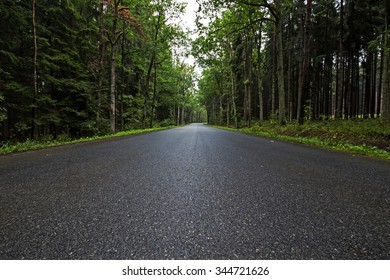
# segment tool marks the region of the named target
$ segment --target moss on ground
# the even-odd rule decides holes
[[[280,126],[272,121],[257,123],[250,128],[243,128],[239,129],[220,127],[221,128],[242,132],[255,135],[280,139],[290,141],[309,144],[322,147],[336,150],[347,151],[365,155],[390,159],[390,127],[385,125],[380,119],[358,119],[354,120],[345,120],[311,121],[301,125],[297,123],[290,123],[284,126]]]
[[[73,144],[93,141],[121,137],[132,135],[147,133],[172,128],[172,126],[168,127],[158,127],[154,128],[133,130],[125,131],[114,134],[99,136],[88,137],[76,139],[72,139],[66,138],[54,140],[28,140],[24,142],[16,142],[14,143],[10,142],[2,143],[0,147],[0,154],[6,154],[34,150],[42,149],[51,147],[69,145]]]

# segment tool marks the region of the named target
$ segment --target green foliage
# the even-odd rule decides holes
[[[34,52],[30,1],[2,0],[0,4],[0,135],[0,141],[52,138],[63,135],[73,138],[105,134],[110,128],[109,120],[114,118],[116,131],[204,120],[206,115],[211,123],[247,126],[257,119],[269,119],[273,126],[284,103],[288,108],[287,115],[293,120],[297,118],[297,92],[303,58],[304,16],[308,1],[242,1],[198,0],[201,5],[197,14],[199,37],[192,44],[192,53],[204,70],[197,89],[194,68],[180,62],[189,54],[190,43],[188,30],[183,30],[176,20],[184,10],[184,4],[179,0],[129,1],[117,1],[122,9],[118,17],[117,27],[114,31],[113,1],[103,1],[107,6],[100,8],[101,0],[36,1],[36,16],[38,52],[38,94],[34,94],[33,63]],[[385,116],[387,90],[379,91],[379,85],[387,86],[386,77],[387,38],[385,21],[388,9],[383,1],[371,2],[367,0],[352,1],[341,14],[341,8],[336,1],[319,0],[312,2],[312,14],[309,57],[310,74],[304,87],[303,110],[306,120],[332,119],[336,105],[344,104],[343,113],[345,118],[377,116]],[[275,23],[279,16],[283,22],[283,55],[277,60]],[[115,97],[115,110],[110,110],[110,85],[112,72],[116,72]],[[340,73],[344,69],[344,86],[336,85],[336,73]],[[278,71],[280,58],[285,59],[284,71]],[[283,89],[283,79],[289,96],[278,95]],[[116,48],[112,61],[110,56],[113,44]],[[339,88],[345,91],[340,94],[334,92]],[[277,72],[286,76],[275,77]],[[327,127],[327,123],[322,121],[321,126]],[[286,102],[277,103],[285,98]],[[336,95],[343,100],[336,100]]]
[[[6,120],[7,116],[7,114],[6,116],[7,111],[4,105],[4,96],[0,94],[0,128],[2,123],[2,122]]]
[[[250,128],[236,129],[229,130],[239,131],[260,136],[273,138],[317,146],[334,150],[345,151],[366,155],[380,157],[390,159],[390,128],[385,125],[381,119],[357,119],[355,120],[346,120],[316,121],[307,122],[303,126],[296,123],[290,123],[284,126],[279,126],[272,122],[265,122],[257,124]]]
[[[119,132],[114,135],[109,134],[100,136],[87,137],[76,139],[72,139],[65,135],[61,135],[55,140],[50,137],[44,139],[36,140],[27,139],[26,141],[13,143],[14,142],[8,142],[0,143],[0,154],[6,154],[25,151],[42,149],[52,147],[88,142],[99,140],[110,139],[114,138],[147,133],[173,128],[173,126],[166,126],[164,127],[160,127],[145,129],[131,130]]]
[[[31,2],[5,0],[0,2],[0,24],[2,31],[0,37],[0,141],[23,141],[30,139],[57,139],[61,136],[75,138],[106,134],[110,128],[110,108],[109,87],[111,79],[110,56],[112,37],[116,39],[115,73],[116,71],[116,110],[115,114],[117,131],[141,128],[145,112],[151,124],[161,122],[165,125],[175,123],[178,107],[185,108],[185,121],[189,121],[192,113],[194,97],[193,76],[196,74],[178,63],[188,52],[184,47],[189,45],[187,34],[174,19],[184,11],[185,5],[177,0],[161,1],[126,0],[119,3],[122,9],[119,13],[117,29],[115,34],[111,34],[113,27],[113,6],[109,4],[100,10],[101,0],[36,1],[36,21],[38,52],[37,79],[38,94],[34,95],[33,72],[33,56],[34,52],[32,26],[32,9]],[[172,52],[179,48],[184,51],[173,59]]]
[[[249,127],[253,121],[265,119],[273,121],[276,115],[279,123],[284,123],[284,119],[304,121],[334,118],[336,111],[339,118],[376,117],[388,118],[390,100],[387,89],[388,65],[387,67],[388,9],[384,1],[345,1],[342,8],[340,1],[284,1],[198,0],[201,5],[197,14],[200,36],[193,44],[193,54],[205,70],[201,79],[200,93],[202,102],[207,108],[210,123],[219,124],[228,123],[234,119],[236,127],[241,123]],[[230,89],[230,98],[222,98],[220,87],[225,94]],[[210,21],[205,25],[204,16]],[[221,79],[217,77],[221,75],[227,78]]]
[[[164,120],[159,123],[159,127],[169,127],[174,126],[176,125],[174,120],[170,119],[166,119]]]

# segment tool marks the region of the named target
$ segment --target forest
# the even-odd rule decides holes
[[[197,0],[197,37],[192,41],[188,30],[177,19],[183,15],[187,3],[175,0],[1,0],[0,6],[0,141],[24,141],[28,139],[48,139],[73,138],[114,133],[120,131],[207,121],[210,124],[238,127],[250,127],[255,123],[272,120],[281,125],[292,122],[303,123],[311,120],[356,119],[379,119],[388,126],[390,119],[390,84],[389,1],[357,0],[274,0]],[[202,71],[200,78],[194,66],[184,61],[191,53]]]
[[[173,0],[135,1],[115,0],[43,0],[29,1],[1,0],[0,5],[0,22],[2,31],[0,37],[0,140],[10,140],[74,138],[111,133],[132,129],[139,129],[157,126],[166,126],[199,121],[205,111],[199,106],[194,94],[194,67],[183,62],[184,58],[188,55],[190,44],[186,30],[175,19],[184,12],[185,4]]]
[[[198,0],[201,5],[198,15],[199,38],[194,42],[193,52],[199,62],[205,70],[199,84],[200,95],[207,108],[209,123],[239,127],[250,127],[253,122],[261,122],[272,119],[281,125],[294,121],[301,124],[309,120],[353,119],[380,118],[388,123],[390,111],[390,99],[389,84],[390,70],[389,21],[388,23],[390,1],[354,0],[289,0],[285,1],[249,0]],[[205,24],[204,18],[209,18],[211,24]]]

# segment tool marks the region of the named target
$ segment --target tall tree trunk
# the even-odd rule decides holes
[[[219,98],[219,106],[218,123],[219,125],[223,125],[224,123],[223,105],[223,97],[224,95],[222,83],[224,82],[220,80],[222,79],[216,78],[217,88],[218,86]]]
[[[32,108],[31,133],[31,139],[35,139],[35,134],[36,126],[35,128],[36,118],[36,99],[38,94],[37,75],[37,61],[38,51],[37,42],[36,21],[36,1],[32,0],[32,16],[33,34],[34,48],[33,69],[33,81],[34,85],[33,86],[34,90],[33,93]]]
[[[230,102],[228,97],[227,96],[226,107],[226,125],[229,126],[230,126]]]
[[[293,96],[292,83],[293,75],[291,57],[291,52],[289,52],[288,56],[288,60],[287,65],[288,69],[287,71],[288,75],[287,80],[288,78],[287,91],[287,109],[288,113],[287,113],[289,121],[293,120],[294,119],[293,110]]]
[[[277,13],[277,17],[275,18],[276,22],[276,32],[277,66],[278,87],[279,99],[279,125],[286,125],[286,110],[285,99],[286,101],[285,94],[284,75],[283,40],[282,32],[283,28],[283,17],[282,19],[283,12],[283,8],[280,0],[275,0],[275,4]]]
[[[328,120],[332,115],[332,106],[333,96],[332,92],[333,74],[333,55],[330,51],[326,51],[325,59],[324,64],[324,83],[325,81],[324,88],[324,96],[325,94],[324,103],[324,109],[325,119]],[[326,21],[325,34],[325,38],[327,38],[326,42],[330,42],[331,40],[329,34],[329,33],[333,33],[329,26],[330,22],[329,20]],[[330,10],[328,6],[326,14],[326,18],[330,18]]]
[[[336,101],[336,113],[335,117],[339,119],[342,118],[342,104],[344,88],[344,0],[341,0],[340,9],[340,26],[339,45],[338,66],[338,78],[337,76],[338,84],[337,94]]]
[[[390,5],[388,2],[387,5],[385,15],[385,30],[384,34],[385,38],[384,39],[384,58],[383,81],[383,91],[382,89],[383,99],[382,112],[382,116],[386,123],[390,126],[390,42],[389,38],[390,34],[388,27],[389,27],[389,21]]]
[[[364,111],[363,115],[365,119],[368,117],[370,113],[370,105],[372,90],[371,82],[372,82],[372,56],[372,52],[369,50],[367,50],[366,66],[365,73],[366,71],[365,80],[364,103],[365,105],[364,107]]]
[[[126,27],[126,23],[124,20],[122,23],[122,30],[121,51],[121,69],[120,78],[121,82],[120,83],[119,100],[118,121],[119,129],[123,131],[124,125],[124,119],[123,115],[124,111],[124,93],[126,88],[125,73],[125,66],[126,60],[125,50],[126,38],[125,33]]]
[[[344,95],[344,119],[348,119],[350,115],[351,103],[352,90],[352,86],[353,78],[352,80],[353,64],[354,58],[353,51],[351,47],[350,48],[351,44],[347,44],[349,45],[347,59],[347,67],[345,77],[345,81],[346,89]]]
[[[148,113],[148,105],[150,97],[149,90],[149,84],[151,79],[151,75],[153,67],[156,62],[156,50],[154,49],[153,48],[151,58],[149,64],[147,75],[145,80],[144,91],[144,104],[143,109],[142,126],[143,130],[146,126],[146,122]],[[162,15],[160,11],[158,17],[155,27],[155,31],[153,39],[154,44],[157,44],[157,40],[158,38],[161,25]]]
[[[156,64],[154,64],[154,68],[153,85],[153,98],[151,111],[150,124],[150,128],[153,128],[154,124],[154,117],[156,107],[157,97],[157,68]]]
[[[173,104],[173,107],[171,113],[171,118],[175,123],[176,125],[176,104]]]
[[[180,126],[180,122],[181,118],[180,114],[181,112],[180,106],[178,106],[177,109],[177,126]]]
[[[142,129],[145,129],[146,127],[146,122],[148,114],[148,105],[150,97],[149,89],[149,85],[150,83],[152,70],[155,63],[155,54],[154,51],[150,60],[149,66],[147,74],[145,81],[144,88],[144,103],[143,110],[142,125]]]
[[[249,29],[248,30],[248,34],[246,39],[245,54],[245,117],[246,123],[248,127],[251,127],[252,110],[251,101],[251,96],[252,64],[252,42],[251,35]]]
[[[274,116],[276,109],[276,100],[276,75],[277,72],[276,67],[276,33],[277,27],[276,29],[276,24],[275,22],[274,29],[274,34],[272,42],[273,44],[272,59],[272,63],[271,82],[271,113],[272,117]]]
[[[231,71],[231,87],[232,99],[232,103],[234,119],[235,128],[238,128],[238,118],[237,113],[236,96],[236,82],[235,75],[232,69]]]
[[[116,83],[116,49],[115,45],[112,45],[111,53],[110,74],[111,79],[110,80],[110,133],[113,134],[116,132]]]
[[[111,59],[110,81],[110,133],[113,134],[116,132],[116,97],[115,84],[116,80],[115,59],[116,55],[115,51],[115,47],[113,44],[112,48]]]
[[[104,57],[106,46],[106,42],[104,38],[104,0],[100,0],[99,11],[99,50],[98,73],[98,84],[97,101],[96,116],[96,120],[98,131],[98,133],[101,127],[101,118],[102,96],[103,90],[104,68]]]
[[[118,33],[117,35],[118,16],[119,0],[114,0],[114,12],[112,32],[111,39],[111,50],[110,73],[110,133],[113,134],[116,132],[116,45],[119,38]]]
[[[298,97],[297,112],[298,116],[297,117],[300,124],[303,124],[304,120],[304,116],[303,103],[305,102],[304,93],[306,85],[306,81],[310,55],[310,41],[311,19],[311,6],[312,2],[311,0],[307,0],[306,9],[306,13],[303,31],[303,61],[300,69],[300,73],[298,89]]]
[[[185,106],[183,105],[181,109],[182,109],[181,116],[181,124],[184,125],[185,123]]]
[[[372,92],[373,93],[372,100],[372,113],[373,117],[375,117],[377,110],[377,86],[376,88],[377,82],[377,51],[374,52],[373,69],[373,73]]]
[[[219,97],[219,124],[222,125],[223,125],[224,121],[223,112],[223,100],[222,91],[221,94]]]
[[[235,128],[238,128],[237,106],[236,103],[236,87],[235,74],[231,66],[230,76],[231,82],[231,99],[233,114]],[[233,57],[233,50],[231,45],[229,44],[228,43],[228,48],[229,60],[231,61]]]
[[[384,50],[382,49],[380,53],[380,58],[381,56],[380,63],[379,75],[378,88],[378,105],[379,111],[377,111],[377,115],[380,116],[382,111],[383,102],[382,100],[383,96],[382,95],[383,87],[384,69]]]
[[[262,33],[261,28],[262,30],[262,26],[261,24],[259,29],[260,29],[257,47],[257,65],[258,71],[257,75],[258,81],[258,88],[259,108],[259,121],[262,122],[264,121],[264,111],[263,92],[263,80],[262,61],[261,53],[262,41]]]

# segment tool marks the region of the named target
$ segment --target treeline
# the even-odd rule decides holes
[[[291,121],[319,120],[338,118],[371,118],[382,117],[390,122],[390,60],[389,25],[390,1],[354,0],[291,0],[287,1],[245,0],[202,0],[198,15],[198,27],[203,35],[194,42],[194,53],[205,70],[199,85],[203,102],[207,108],[210,123],[240,126],[251,126],[252,121],[262,121],[268,119],[275,119],[281,124]],[[208,17],[211,22],[206,24],[203,17]]]
[[[176,54],[187,44],[187,33],[173,20],[183,13],[185,6],[173,0],[58,0],[1,0],[0,8],[0,140],[16,140],[86,136],[106,133],[129,129],[151,127],[158,125],[171,125],[200,120],[202,112],[193,95],[194,87],[194,68],[183,63],[183,55]]]

